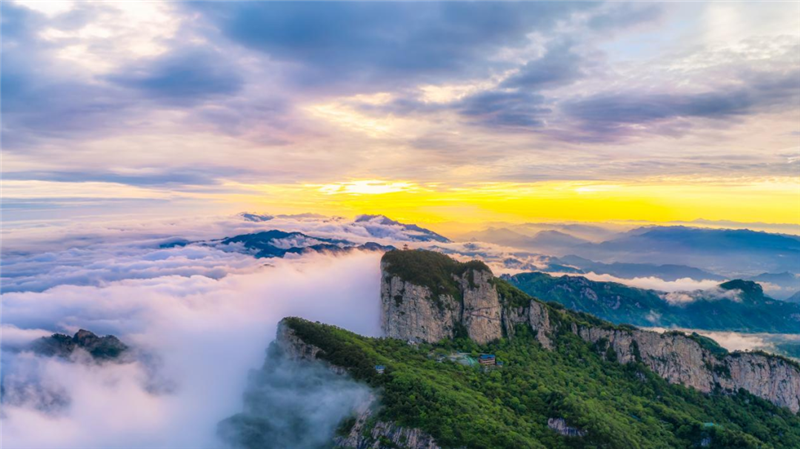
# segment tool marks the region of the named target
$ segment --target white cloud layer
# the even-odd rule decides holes
[[[215,435],[217,422],[239,411],[248,371],[261,365],[267,344],[274,336],[276,323],[284,316],[298,316],[335,324],[365,335],[378,335],[379,253],[355,253],[340,258],[313,254],[296,260],[277,260],[274,266],[214,279],[197,275],[121,280],[102,286],[61,285],[42,292],[6,293],[3,298],[4,323],[20,328],[4,327],[3,331],[18,344],[41,335],[42,331],[28,332],[19,329],[43,329],[73,332],[79,328],[118,335],[124,342],[157,355],[162,364],[157,368],[159,378],[174,389],[154,394],[148,367],[142,362],[97,365],[42,358],[27,353],[15,354],[4,352],[4,375],[39,382],[42,391],[58,392],[69,400],[67,409],[54,415],[40,411],[35,400],[4,406],[2,446],[18,448],[139,448],[214,447],[219,444]]]

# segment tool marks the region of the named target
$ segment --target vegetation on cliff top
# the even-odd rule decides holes
[[[335,327],[289,317],[285,322],[301,339],[322,349],[320,357],[347,369],[353,377],[370,385],[380,392],[382,407],[377,418],[428,431],[442,447],[495,448],[655,448],[696,447],[705,441],[711,447],[765,448],[800,447],[800,417],[743,391],[734,394],[712,393],[707,395],[679,385],[671,385],[640,363],[622,365],[606,359],[606,354],[571,333],[559,334],[553,351],[542,349],[527,326],[519,326],[513,339],[505,339],[483,346],[466,339],[414,346],[398,340],[366,338]],[[447,361],[437,362],[437,355],[455,351],[494,353],[506,366],[488,371]],[[585,437],[563,437],[547,427],[547,418],[564,418],[569,425],[589,432]],[[376,373],[374,365],[385,365],[384,375]]]
[[[491,271],[485,263],[475,260],[464,263],[455,260],[446,255],[437,252],[420,250],[393,250],[385,253],[382,259],[386,272],[391,275],[396,276],[415,285],[423,286],[431,289],[433,301],[437,301],[440,295],[449,295],[459,300],[461,295],[457,279],[465,273],[469,273],[470,286],[474,288],[474,271],[485,271],[491,273]]]

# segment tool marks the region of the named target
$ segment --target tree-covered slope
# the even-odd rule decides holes
[[[671,385],[640,363],[619,364],[602,348],[584,341],[566,329],[558,333],[553,351],[541,348],[527,326],[519,326],[514,339],[505,339],[483,346],[466,339],[429,344],[411,345],[399,340],[362,337],[336,327],[290,318],[283,321],[303,342],[321,349],[317,356],[335,366],[344,367],[352,377],[372,387],[379,395],[381,408],[373,422],[388,421],[427,432],[443,447],[494,448],[566,448],[573,447],[618,448],[730,447],[800,447],[800,417],[742,391],[736,394],[702,393],[677,385]],[[493,353],[504,367],[485,369],[449,361],[445,356],[457,352],[472,354]],[[563,418],[569,426],[584,432],[584,436],[563,436],[547,426],[550,418]],[[344,419],[340,432],[346,433],[353,420]],[[377,374],[374,365],[385,365],[385,373]],[[572,314],[562,310],[563,319],[568,319]]]
[[[518,274],[507,278],[510,283],[532,296],[545,300],[557,302],[572,309],[589,313],[616,323],[627,323],[642,326],[673,326],[689,328],[750,332],[800,333],[800,305],[777,300],[765,296],[760,286],[752,281],[733,280],[719,285],[717,289],[706,292],[687,292],[681,297],[674,297],[672,302],[668,301],[666,293],[636,288],[617,283],[592,281],[581,276],[565,276],[557,277],[542,273],[531,272]]]

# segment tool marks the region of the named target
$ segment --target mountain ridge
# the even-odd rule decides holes
[[[718,284],[717,288],[703,291],[669,293],[637,288],[614,282],[593,281],[581,276],[566,275],[556,276],[538,272],[527,272],[503,278],[530,295],[549,301],[554,301],[572,309],[593,314],[616,323],[627,323],[642,326],[678,327],[726,331],[800,333],[800,306],[765,296],[762,287],[753,281],[743,280],[733,280]]]

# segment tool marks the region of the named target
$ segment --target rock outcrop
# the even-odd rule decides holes
[[[354,423],[347,434],[343,436],[338,436],[334,438],[335,447],[340,448],[369,449],[379,449],[387,447],[422,449],[440,449],[431,436],[421,430],[399,426],[391,422],[381,421],[371,422],[377,407],[377,401],[374,397],[370,400],[362,404],[357,412]]]
[[[116,337],[112,335],[100,337],[89,331],[81,329],[72,337],[62,334],[54,334],[49,337],[43,337],[37,340],[32,344],[31,349],[35,352],[42,355],[66,358],[70,357],[76,350],[84,350],[90,354],[92,358],[98,361],[117,359],[124,352],[129,348]]]
[[[569,437],[582,437],[588,433],[584,430],[573,427],[568,426],[566,422],[563,418],[548,418],[548,427],[558,433],[564,436]]]
[[[554,349],[559,331],[572,332],[605,353],[611,352],[619,363],[641,362],[670,383],[679,384],[707,393],[717,389],[732,391],[743,389],[754,395],[796,412],[800,411],[800,367],[789,360],[761,353],[728,353],[721,348],[704,345],[702,340],[679,332],[656,333],[627,326],[618,326],[561,309],[528,297],[509,286],[498,291],[497,285],[505,281],[494,278],[486,265],[473,263],[461,264],[440,254],[423,251],[393,251],[386,254],[382,262],[382,326],[386,336],[410,341],[434,343],[444,338],[453,338],[463,331],[476,342],[483,344],[504,336],[513,337],[517,326],[528,325],[543,348]],[[416,261],[423,266],[416,271],[408,269]]]

